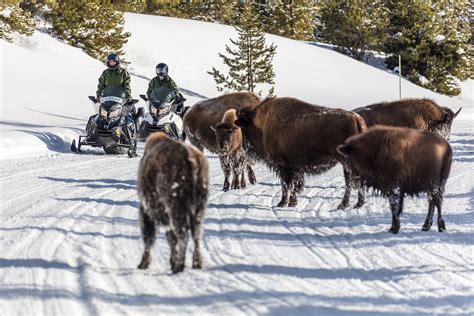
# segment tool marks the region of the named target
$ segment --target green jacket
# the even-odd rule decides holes
[[[148,89],[147,92],[147,97],[150,98],[152,91],[157,88],[162,87],[168,87],[174,91],[177,96],[179,92],[178,88],[174,80],[167,76],[162,80],[160,80],[158,76],[155,76],[149,83]]]
[[[103,89],[109,86],[122,86],[124,89],[127,97],[131,97],[130,79],[131,81],[128,71],[120,67],[118,69],[114,70],[109,69],[105,69],[99,78],[99,82],[97,91],[96,95],[99,96]]]

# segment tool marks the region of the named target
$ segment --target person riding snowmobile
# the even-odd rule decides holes
[[[162,87],[167,87],[174,91],[175,96],[175,103],[180,104],[176,111],[181,114],[183,107],[184,98],[178,90],[177,86],[173,79],[169,76],[168,71],[168,66],[164,63],[159,63],[155,69],[157,75],[149,82],[149,84],[146,95],[149,100],[152,96],[152,93],[154,89]]]
[[[103,90],[107,87],[112,86],[120,86],[124,89],[126,98],[131,101],[130,75],[127,70],[123,69],[120,65],[120,57],[116,54],[113,53],[108,55],[106,59],[106,63],[108,68],[104,70],[98,80],[98,85],[96,94],[98,102],[100,100],[101,94]]]

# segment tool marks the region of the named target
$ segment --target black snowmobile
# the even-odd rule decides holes
[[[139,101],[135,99],[128,101],[126,100],[124,89],[119,86],[112,86],[104,88],[100,98],[100,102],[93,96],[89,96],[90,100],[99,105],[98,113],[90,117],[86,127],[86,135],[80,135],[76,146],[76,140],[72,140],[71,151],[79,153],[82,146],[103,147],[106,154],[123,154],[128,153],[129,158],[136,156],[136,148],[137,144],[136,139],[137,124],[136,122],[140,115],[143,115],[143,108],[139,109],[138,114],[135,110],[135,105]]]
[[[146,95],[139,95],[143,100],[148,102],[148,112],[146,113],[141,121],[137,134],[137,139],[144,141],[151,133],[160,131],[165,133],[174,139],[183,141],[184,143],[185,137],[183,122],[183,118],[184,114],[188,108],[183,105],[186,100],[181,94],[176,95],[174,91],[167,87],[161,87],[153,90],[149,100]]]

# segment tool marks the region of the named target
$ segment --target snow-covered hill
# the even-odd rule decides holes
[[[97,79],[104,67],[101,63],[45,34],[36,32],[32,38],[17,36],[13,44],[0,41],[1,64],[0,79],[0,187],[0,315],[166,314],[305,315],[393,315],[474,315],[474,115],[471,90],[465,89],[461,97],[450,99],[403,81],[404,97],[429,97],[450,108],[464,107],[461,117],[454,122],[451,144],[454,151],[454,161],[445,196],[444,211],[448,232],[440,234],[434,229],[426,234],[420,229],[427,211],[425,199],[407,199],[400,235],[394,236],[387,232],[390,220],[387,202],[380,198],[370,198],[361,210],[334,211],[343,193],[343,178],[340,166],[319,177],[310,178],[297,208],[273,208],[280,196],[279,181],[263,166],[257,166],[258,184],[241,191],[221,192],[222,175],[217,157],[207,154],[210,165],[211,192],[205,225],[203,271],[186,270],[181,275],[170,275],[168,260],[169,249],[163,235],[159,235],[150,271],[136,270],[142,252],[137,211],[136,178],[139,159],[103,155],[93,149],[86,155],[70,154],[68,142],[81,132],[94,109],[86,96],[95,93]],[[126,14],[126,29],[133,33],[125,49],[130,65],[133,95],[143,93],[157,63],[164,60],[191,103],[217,95],[212,78],[205,72],[220,62],[217,56],[234,32],[227,26],[161,17]],[[314,103],[351,109],[365,104],[398,98],[398,77],[321,47],[269,35],[279,48],[275,61],[277,95],[294,96]]]

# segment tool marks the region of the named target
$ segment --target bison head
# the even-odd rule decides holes
[[[360,136],[364,134],[360,134],[351,137],[346,140],[344,144],[338,146],[337,149],[338,153],[342,155],[347,164],[351,169],[351,170],[357,174],[363,174],[371,167],[367,164],[371,161],[370,152],[367,148],[370,148],[370,144],[366,144],[366,140]]]
[[[239,127],[244,129],[248,127],[250,123],[253,116],[253,109],[250,107],[246,107],[239,110],[237,116],[237,120],[235,120],[234,124]]]
[[[462,107],[456,112],[454,113],[451,109],[444,107],[442,108],[445,114],[444,120],[434,126],[431,130],[431,131],[436,133],[448,140],[450,139],[451,127],[454,120],[460,112],[462,108]]]
[[[214,130],[216,135],[216,139],[219,152],[220,155],[225,155],[234,150],[240,146],[242,140],[241,135],[240,128],[235,125],[228,123],[219,123]]]

